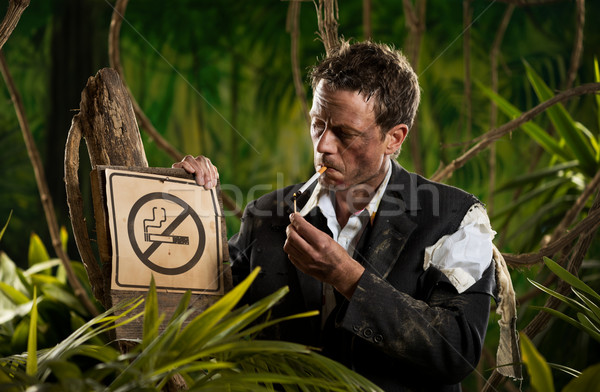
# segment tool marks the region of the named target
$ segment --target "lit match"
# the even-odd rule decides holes
[[[297,211],[296,204],[297,197],[299,196],[309,188],[327,169],[327,167],[323,166],[321,166],[319,170],[301,187],[298,191],[293,194],[294,209],[294,213],[298,212]]]

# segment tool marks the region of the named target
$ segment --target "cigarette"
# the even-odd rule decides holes
[[[321,166],[321,168],[302,186],[298,191],[293,194],[294,208],[294,212],[296,213],[297,212],[296,205],[296,200],[298,196],[299,196],[309,188],[327,169],[327,167],[325,166]]]

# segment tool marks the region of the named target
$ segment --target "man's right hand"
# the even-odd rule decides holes
[[[198,185],[202,186],[207,190],[212,188],[217,185],[217,182],[219,175],[217,168],[212,163],[209,158],[202,156],[194,157],[190,155],[186,155],[180,162],[173,163],[172,168],[182,168],[189,173],[194,174],[195,180]]]

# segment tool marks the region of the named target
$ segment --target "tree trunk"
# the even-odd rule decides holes
[[[111,258],[109,250],[108,234],[101,230],[97,231],[101,262],[99,263],[94,257],[85,222],[83,201],[80,190],[78,173],[79,165],[79,146],[81,137],[85,138],[92,168],[100,165],[148,167],[147,162],[135,116],[128,93],[115,71],[111,69],[102,69],[93,77],[89,78],[86,86],[81,95],[80,112],[73,119],[67,140],[65,155],[65,174],[67,198],[74,235],[78,249],[87,272],[96,297],[106,309],[111,307],[110,286]]]

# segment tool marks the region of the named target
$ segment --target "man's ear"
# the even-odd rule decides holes
[[[407,125],[403,124],[398,124],[388,131],[385,138],[386,142],[386,149],[385,153],[390,155],[394,153],[399,150],[405,139],[408,133],[408,129]]]

